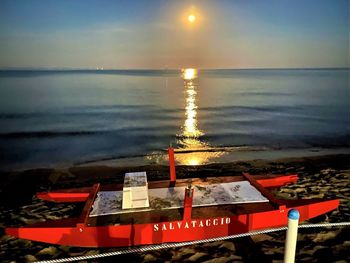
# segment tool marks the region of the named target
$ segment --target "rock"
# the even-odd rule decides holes
[[[344,189],[340,189],[339,192],[342,193],[349,193],[350,192],[350,188],[342,188]]]
[[[51,215],[47,215],[45,216],[47,220],[57,220],[63,218],[61,217]]]
[[[287,193],[285,193],[277,192],[276,195],[277,198],[284,199],[290,199],[291,197],[291,195]]]
[[[180,261],[178,260],[182,259],[183,256],[184,255],[178,252],[176,253],[172,256],[171,261]]]
[[[20,239],[15,239],[10,241],[10,245],[14,247],[27,248],[28,248],[32,246],[32,242],[30,240]]]
[[[98,255],[99,254],[99,250],[91,250],[87,251],[84,255]]]
[[[212,242],[209,242],[202,245],[202,247],[217,247],[221,245],[222,243],[222,241],[216,241]]]
[[[301,258],[301,259],[297,261],[300,262],[307,262],[305,263],[313,262],[313,257],[303,257],[305,258]]]
[[[180,250],[179,252],[183,255],[187,255],[196,253],[196,251],[192,248],[188,248],[187,247],[180,249]]]
[[[229,257],[219,257],[221,258],[216,258],[205,261],[202,263],[225,263],[230,261],[231,263],[233,259],[234,260],[233,258]]]
[[[171,261],[179,261],[179,260],[194,254],[197,252],[192,248],[185,247],[183,248],[182,248],[173,255],[171,259],[173,260]]]
[[[286,193],[294,195],[293,194],[296,192],[292,189],[285,188],[281,190],[282,193]]]
[[[243,258],[241,256],[235,255],[231,255],[229,258],[230,262],[231,260],[235,262],[236,261],[243,261]]]
[[[328,240],[334,239],[337,236],[338,232],[339,231],[329,231],[331,232],[322,233],[318,233],[316,236],[313,240],[313,242],[317,243],[320,242],[324,242]]]
[[[329,168],[327,169],[321,170],[320,173],[324,175],[332,174],[338,172],[336,170]]]
[[[38,222],[38,219],[30,219],[23,217],[19,217],[16,219],[26,225],[28,225],[33,224]]]
[[[294,192],[298,194],[303,193],[307,193],[307,190],[304,188],[297,188],[293,191],[296,191]]]
[[[146,254],[143,259],[143,262],[153,262],[157,260],[157,259],[154,255],[150,254]]]
[[[318,194],[315,194],[308,196],[307,200],[308,199],[320,199],[324,198],[324,194],[322,193]]]
[[[225,241],[224,240],[223,245],[222,243],[219,247],[219,249],[231,251],[235,251],[235,246],[233,242]]]
[[[47,247],[39,251],[36,255],[40,256],[44,255],[48,255],[52,256],[56,255],[58,251],[56,247],[50,246],[51,247]]]
[[[7,235],[3,235],[0,239],[1,244],[3,241],[4,243],[12,240],[15,240],[16,238],[12,236]]]
[[[39,206],[38,208],[31,210],[30,210],[32,214],[35,214],[49,210],[48,206],[42,205],[43,206]]]
[[[59,249],[65,252],[69,252],[70,248],[69,246],[59,246]]]
[[[196,253],[187,259],[188,261],[193,262],[197,262],[199,260],[203,261],[201,260],[205,259],[203,258],[209,256],[207,253],[199,252]]]
[[[251,236],[251,239],[256,243],[262,242],[270,240],[274,239],[273,238],[272,236],[265,234],[258,234],[260,235],[255,235]]]
[[[315,174],[312,176],[316,179],[320,179],[318,178],[322,175],[318,173],[316,174]]]
[[[27,263],[28,262],[35,262],[39,260],[34,256],[29,254],[27,255],[24,256],[24,257]]]

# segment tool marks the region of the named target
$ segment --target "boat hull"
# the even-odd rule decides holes
[[[59,220],[54,223],[50,222],[46,222],[21,228],[6,228],[6,234],[20,238],[49,243],[69,246],[90,247],[119,247],[154,244],[172,242],[180,242],[227,236],[262,229],[278,227],[287,225],[287,214],[290,209],[297,209],[300,214],[300,221],[304,221],[323,214],[337,208],[339,204],[339,200],[328,200],[330,201],[306,199],[307,200],[283,200],[284,204],[278,209],[262,212],[229,216],[188,219],[155,223],[139,224],[114,225],[100,226],[89,226],[85,224],[81,224],[78,219]]]

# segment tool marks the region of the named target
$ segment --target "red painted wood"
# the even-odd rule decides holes
[[[265,188],[271,188],[280,187],[288,184],[295,183],[297,182],[298,178],[299,177],[295,174],[291,175],[288,175],[280,176],[269,178],[260,179],[256,179],[257,182]]]
[[[89,195],[89,193],[69,192],[43,192],[41,193],[37,193],[36,196],[41,199],[46,201],[57,202],[67,202],[65,203],[74,202],[85,202]]]
[[[281,210],[283,210],[286,208],[282,201],[282,200],[277,199],[276,197],[267,190],[253,178],[250,174],[246,173],[243,173],[243,175],[250,183],[252,185],[259,191],[260,191],[262,195],[263,195],[273,204]]]
[[[269,211],[225,217],[215,217],[215,215],[210,215],[201,219],[194,219],[159,223],[116,225],[78,228],[73,221],[71,226],[51,226],[47,223],[33,227],[11,228],[6,228],[6,234],[22,238],[43,242],[70,246],[91,247],[111,247],[141,245],[171,242],[178,242],[203,239],[224,236],[262,229],[283,226],[287,225],[287,216],[289,209],[293,208],[298,210],[300,214],[300,222],[336,209],[339,204],[339,200],[321,201],[322,202],[309,200],[303,204],[297,205],[297,200],[292,200],[295,205],[291,207],[286,203],[287,209],[282,211],[278,209]]]
[[[94,184],[89,194],[89,196],[86,201],[85,205],[80,216],[78,225],[81,227],[85,226],[89,216],[90,211],[94,202],[96,195],[100,188],[100,184],[98,183],[99,184]]]
[[[42,199],[46,201],[59,202],[85,202],[87,199],[91,190],[91,187],[83,187],[85,188],[61,189],[49,192],[37,193],[37,197]],[[297,181],[297,175],[292,175],[288,176],[282,175],[258,175],[252,177],[257,179],[256,180],[261,186],[269,188],[273,188],[280,187],[287,184],[293,183]],[[215,177],[201,178],[181,179],[177,179],[175,184],[172,186],[185,186],[190,183],[198,185],[207,185],[213,183],[220,183],[240,181],[247,179],[242,176],[227,176],[225,177]],[[169,186],[169,181],[149,181],[148,183],[149,189],[156,188],[163,188]],[[114,185],[101,185],[99,189],[106,191],[121,191],[123,186],[120,184],[116,184]]]
[[[192,209],[193,200],[194,190],[192,187],[187,187],[185,190],[184,206],[183,211],[183,220],[189,220],[191,219]]]

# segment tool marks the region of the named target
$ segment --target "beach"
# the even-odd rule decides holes
[[[93,165],[85,165],[66,168],[50,168],[5,172],[1,173],[1,198],[0,227],[17,226],[78,215],[82,208],[81,204],[54,204],[37,199],[33,193],[51,189],[90,186],[94,183],[122,183],[125,172],[146,171],[149,181],[167,179],[169,175],[169,167],[165,165],[121,166]],[[307,198],[340,199],[340,205],[338,209],[327,214],[311,220],[306,223],[333,222],[350,222],[350,190],[349,186],[350,176],[350,154],[338,154],[336,155],[287,158],[272,160],[257,160],[229,162],[195,166],[177,166],[177,178],[197,178],[239,175],[243,172],[254,174],[274,173],[290,174],[297,173],[299,177],[298,183],[277,189],[273,192],[278,198],[285,199]],[[92,260],[87,262],[116,262],[128,260],[130,262],[262,262],[282,262],[284,250],[285,231],[238,239],[214,242],[177,248],[160,250],[144,253],[132,254],[109,258]],[[348,262],[350,258],[350,233],[349,228],[338,228],[299,229],[296,258],[297,262]],[[47,244],[14,238],[2,234],[0,238],[0,261],[5,262],[29,262],[47,259],[54,259],[85,255],[93,255],[118,249],[91,249],[70,247]]]

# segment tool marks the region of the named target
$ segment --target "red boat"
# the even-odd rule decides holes
[[[133,182],[126,180],[135,179],[132,174],[127,175],[124,184],[114,185],[104,185],[96,184],[90,188],[67,189],[61,191],[38,193],[38,197],[44,200],[55,202],[86,202],[80,217],[49,221],[17,228],[6,228],[6,234],[20,238],[49,243],[63,245],[85,247],[118,247],[197,240],[225,236],[287,225],[287,214],[290,209],[298,209],[301,221],[316,217],[337,208],[340,200],[305,199],[297,200],[279,200],[268,189],[277,188],[297,181],[297,175],[266,175],[252,176],[245,173],[241,176],[197,178],[176,180],[173,151],[169,149],[170,169],[170,180],[143,182],[139,188],[132,186]],[[141,179],[146,174],[137,174]]]

